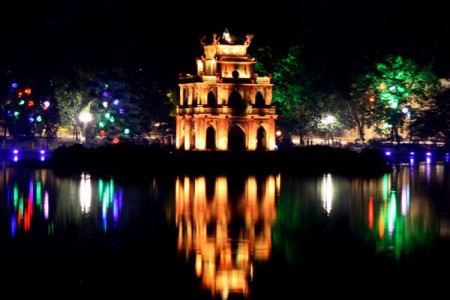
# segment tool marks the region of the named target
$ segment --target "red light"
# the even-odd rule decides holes
[[[104,130],[100,130],[99,133],[99,135],[103,137],[106,136],[106,132]]]

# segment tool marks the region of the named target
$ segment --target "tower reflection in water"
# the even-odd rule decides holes
[[[280,177],[271,175],[261,177],[249,176],[234,178],[224,176],[212,177],[201,176],[195,177],[177,177],[175,188],[176,214],[176,221],[178,232],[178,250],[179,254],[195,261],[195,273],[200,278],[203,290],[209,292],[214,296],[219,295],[225,300],[230,294],[249,295],[249,281],[253,276],[253,263],[257,261],[267,261],[270,257],[272,246],[272,231],[276,216],[276,201],[279,193]]]

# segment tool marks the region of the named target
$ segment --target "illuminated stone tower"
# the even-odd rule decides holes
[[[180,100],[176,114],[176,148],[187,150],[275,150],[276,143],[275,124],[277,117],[275,108],[272,104],[272,94],[273,88],[272,77],[260,77],[254,71],[256,59],[248,56],[247,50],[254,35],[247,35],[245,39],[240,39],[230,35],[226,28],[220,39],[215,33],[209,41],[205,36],[200,41],[204,49],[204,55],[196,60],[197,64],[197,75],[180,74],[179,79]]]

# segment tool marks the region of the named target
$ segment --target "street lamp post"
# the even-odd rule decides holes
[[[406,116],[406,118],[408,122],[408,133],[410,145],[412,143],[411,126],[411,108],[409,107],[404,107],[403,106],[402,111]]]
[[[334,116],[329,115],[322,119],[322,123],[326,130],[327,138],[327,144],[330,145],[330,134],[333,128],[333,126],[336,120]],[[331,135],[331,142],[333,142],[333,138]]]
[[[79,119],[81,123],[82,121],[83,126],[82,131],[82,135],[83,135],[85,140],[85,144],[87,144],[86,133],[86,131],[88,123],[92,121],[93,117],[91,113],[87,111],[84,111],[79,114]]]

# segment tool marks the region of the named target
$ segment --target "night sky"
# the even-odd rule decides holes
[[[87,0],[50,0],[27,3],[21,0],[2,4],[0,15],[0,33],[2,37],[0,69],[13,68],[23,74],[34,76],[54,73],[63,67],[81,63],[96,66],[110,67],[121,66],[138,66],[147,70],[156,76],[176,78],[179,72],[195,72],[195,59],[203,54],[199,41],[200,36],[221,33],[226,28],[234,35],[255,34],[251,47],[266,45],[283,48],[293,44],[304,44],[315,57],[334,70],[348,69],[347,63],[352,61],[358,54],[389,53],[401,53],[425,63],[434,62],[438,75],[445,76],[450,73],[450,19],[446,14],[446,9],[433,1],[425,1],[421,4],[409,0],[391,1],[383,0],[370,2],[351,0],[334,1],[330,0],[300,1],[279,0],[262,2],[252,1],[163,1],[113,0],[107,1]]]

